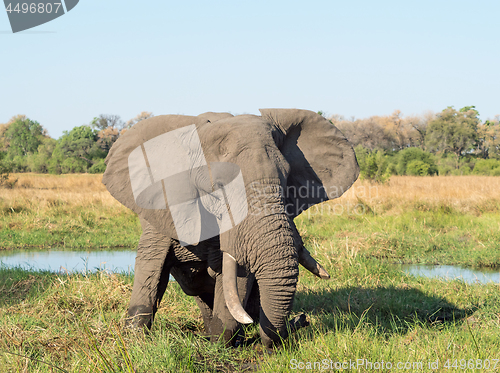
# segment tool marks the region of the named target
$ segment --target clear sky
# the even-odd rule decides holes
[[[89,123],[98,114],[118,114],[126,121],[142,111],[151,111],[155,114],[181,114],[196,115],[206,111],[228,111],[234,114],[249,113],[258,114],[258,109],[268,107],[294,107],[359,118],[375,115],[388,115],[398,108],[405,115],[441,110],[451,105],[457,108],[475,104],[483,120],[500,114],[500,1],[486,1],[322,1],[316,0],[259,1],[158,1],[81,0],[75,8],[60,18],[27,31],[12,35],[6,12],[0,10],[0,124],[17,114],[24,114],[42,124],[54,138],[76,126]]]

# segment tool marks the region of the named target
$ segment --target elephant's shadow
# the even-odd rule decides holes
[[[335,331],[340,329],[353,331],[366,322],[376,328],[378,333],[387,334],[405,334],[417,324],[424,325],[433,325],[447,323],[458,322],[474,312],[473,308],[462,309],[440,297],[427,294],[417,289],[396,287],[389,286],[373,288],[361,287],[344,287],[337,289],[307,290],[297,291],[293,311],[297,313],[305,313],[315,320],[318,327],[322,332]]]

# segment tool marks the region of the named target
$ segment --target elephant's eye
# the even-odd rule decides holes
[[[219,154],[222,156],[227,156],[229,152],[227,146],[224,144],[220,144],[219,149]]]

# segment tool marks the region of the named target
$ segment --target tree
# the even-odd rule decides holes
[[[374,151],[370,151],[360,145],[355,147],[355,153],[360,169],[360,178],[376,182],[383,183],[389,179],[392,171],[389,168],[389,160],[383,151],[378,150]]]
[[[101,150],[105,152],[107,154],[111,148],[111,147],[118,138],[120,134],[120,132],[117,128],[113,127],[108,127],[98,132],[97,137],[98,137],[97,144]]]
[[[433,155],[419,148],[411,147],[400,151],[397,155],[397,162],[396,169],[399,175],[433,175],[438,173],[438,169]]]
[[[100,148],[103,151],[107,154],[109,150],[113,144],[118,138],[121,130],[125,127],[125,124],[118,115],[101,114],[99,117],[95,117],[90,124],[91,127],[95,129],[98,137],[97,144]]]
[[[407,164],[406,174],[412,176],[425,176],[429,174],[429,165],[419,160],[414,160]]]
[[[4,154],[4,163],[9,164],[12,171],[17,172],[23,172],[28,169],[27,156],[36,153],[38,147],[46,136],[46,131],[38,122],[31,120],[24,115],[18,115],[10,119],[8,123],[0,126],[0,149]]]
[[[29,119],[23,116],[19,116],[12,122],[11,122],[5,132],[5,138],[7,146],[7,153],[9,158],[12,159],[17,156],[25,156],[29,153],[35,153],[41,143],[43,138],[46,137],[46,130],[37,122]]]
[[[135,117],[126,122],[125,129],[129,129],[130,128],[134,125],[138,123],[143,120],[147,119],[154,116],[152,112],[150,112],[144,111],[140,113]]]
[[[409,127],[404,119],[400,110],[395,110],[390,117],[380,117],[379,120],[384,127],[385,133],[387,138],[391,144],[391,150],[400,150],[412,145],[411,144],[411,127]]]
[[[37,153],[27,155],[27,159],[28,169],[32,172],[45,173],[49,172],[49,168],[50,160],[55,149],[57,144],[57,140],[47,137],[43,139],[41,144],[39,145]]]
[[[111,127],[121,130],[124,126],[124,123],[118,115],[101,114],[99,117],[95,117],[92,121],[90,125],[95,129],[99,131]]]
[[[4,124],[0,124],[0,151],[7,151],[8,146],[8,142],[5,136],[5,134],[10,125],[17,120],[24,120],[28,118],[24,115],[20,114],[11,118],[8,122]]]
[[[427,130],[425,140],[426,145],[429,150],[434,152],[453,153],[455,157],[456,168],[458,168],[459,162],[459,158],[474,149],[478,140],[477,131],[480,120],[478,117],[478,113],[473,106],[465,107],[457,111],[451,106],[450,106],[437,115],[436,119],[432,120],[429,124]]]
[[[392,147],[390,138],[388,138],[384,128],[376,119],[376,117],[372,117],[365,119],[352,121],[342,120],[338,122],[331,119],[334,125],[338,127],[350,142],[355,146],[360,145],[369,150],[381,149],[388,150]]]
[[[58,141],[51,158],[49,166],[49,171],[53,173],[81,172],[85,172],[95,163],[106,156],[106,153],[100,149],[97,143],[97,130],[91,128],[87,124],[74,128],[70,131],[65,131],[62,136]]]
[[[498,115],[492,120],[487,120],[483,123],[478,126],[478,141],[477,154],[483,158],[493,158],[500,159],[500,115]]]
[[[418,146],[423,150],[425,147],[425,138],[428,125],[435,117],[435,113],[429,111],[420,116],[414,116],[407,118],[408,124],[415,130],[414,141],[414,146]]]
[[[143,111],[135,117],[124,123],[118,115],[108,115],[102,114],[98,117],[94,118],[90,125],[98,131],[97,134],[98,138],[97,143],[100,148],[107,154],[114,143],[119,137],[122,134],[128,129],[142,120],[146,119],[154,115],[150,112]]]
[[[6,153],[0,151],[0,186],[6,185],[8,182],[9,177],[10,173],[12,170],[11,164],[8,162],[4,160]]]
[[[353,145],[361,145],[366,148],[372,150],[378,149],[384,150],[388,153],[404,149],[408,147],[421,146],[423,149],[423,138],[425,135],[425,128],[429,120],[428,115],[418,116],[404,117],[400,111],[396,109],[391,116],[373,116],[366,119],[361,119],[349,121],[342,116],[336,115],[330,117],[330,121],[339,128]]]

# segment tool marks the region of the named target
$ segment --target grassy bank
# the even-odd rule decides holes
[[[14,174],[10,179],[19,179],[12,189],[0,188],[0,249],[29,248],[83,248],[88,249],[122,247],[136,247],[140,234],[140,225],[135,214],[121,205],[109,194],[101,183],[102,175],[58,175]]]
[[[464,266],[500,268],[500,178],[494,177],[465,176],[447,177],[407,177],[393,177],[388,183],[381,185],[358,181],[342,198],[315,206],[302,214],[296,221],[299,229],[308,247],[314,251],[318,249],[327,253],[326,260],[333,261],[345,250],[353,256],[382,259],[396,263],[456,264]]]
[[[313,250],[323,247],[333,261],[344,250],[366,258],[376,258],[401,263],[452,264],[495,267],[500,265],[500,178],[479,176],[421,177],[407,177],[394,177],[387,183],[382,185],[359,181],[341,198],[314,207],[302,214],[296,221],[308,247]],[[120,247],[136,247],[140,234],[140,226],[136,215],[112,198],[101,183],[102,175],[58,175],[17,174],[12,176],[19,180],[12,189],[0,189],[0,249],[25,248],[83,248],[90,249]]]
[[[330,364],[355,362],[357,371],[371,371],[369,363],[391,363],[394,371],[399,362],[410,371],[461,371],[490,364],[487,371],[498,371],[500,351],[500,290],[498,285],[470,285],[463,282],[416,278],[399,271],[387,262],[458,264],[495,267],[500,265],[499,241],[500,221],[500,177],[394,177],[385,185],[373,185],[359,180],[344,197],[309,210],[297,219],[297,225],[309,249],[333,276],[330,281],[321,281],[302,269],[293,314],[307,313],[311,325],[290,338],[284,347],[270,354],[258,344],[232,349],[206,342],[202,337],[202,320],[193,299],[184,295],[176,283],[169,285],[151,333],[146,335],[122,331],[133,279],[127,275],[98,273],[94,274],[67,275],[0,268],[0,372],[240,372],[256,370],[267,372],[318,371]],[[36,247],[97,248],[136,245],[140,232],[137,217],[110,197],[100,182],[101,175],[72,175],[56,176],[20,174],[14,189],[0,189],[0,244],[3,248]],[[248,338],[256,336],[256,327],[247,329]],[[437,361],[439,369],[430,369],[428,363]]]
[[[398,362],[413,364],[411,371],[429,372],[428,363],[439,360],[439,371],[460,371],[445,368],[444,364],[473,359],[475,365],[490,359],[491,369],[500,354],[500,291],[497,285],[469,285],[459,281],[448,282],[414,278],[377,261],[353,258],[346,252],[327,268],[333,277],[330,281],[322,281],[302,271],[292,315],[306,312],[312,325],[291,336],[284,347],[270,354],[258,343],[233,349],[207,342],[202,338],[202,320],[193,299],[184,295],[176,283],[171,283],[167,290],[152,331],[149,335],[125,332],[122,328],[133,279],[124,275],[91,274],[66,276],[2,269],[0,275],[0,365],[5,372],[241,372],[249,371],[276,372],[305,371],[298,369],[300,362],[347,362],[362,359],[371,362],[391,362],[395,366]],[[249,338],[256,336],[257,329],[253,327],[246,332]],[[363,365],[356,371],[372,371]]]

